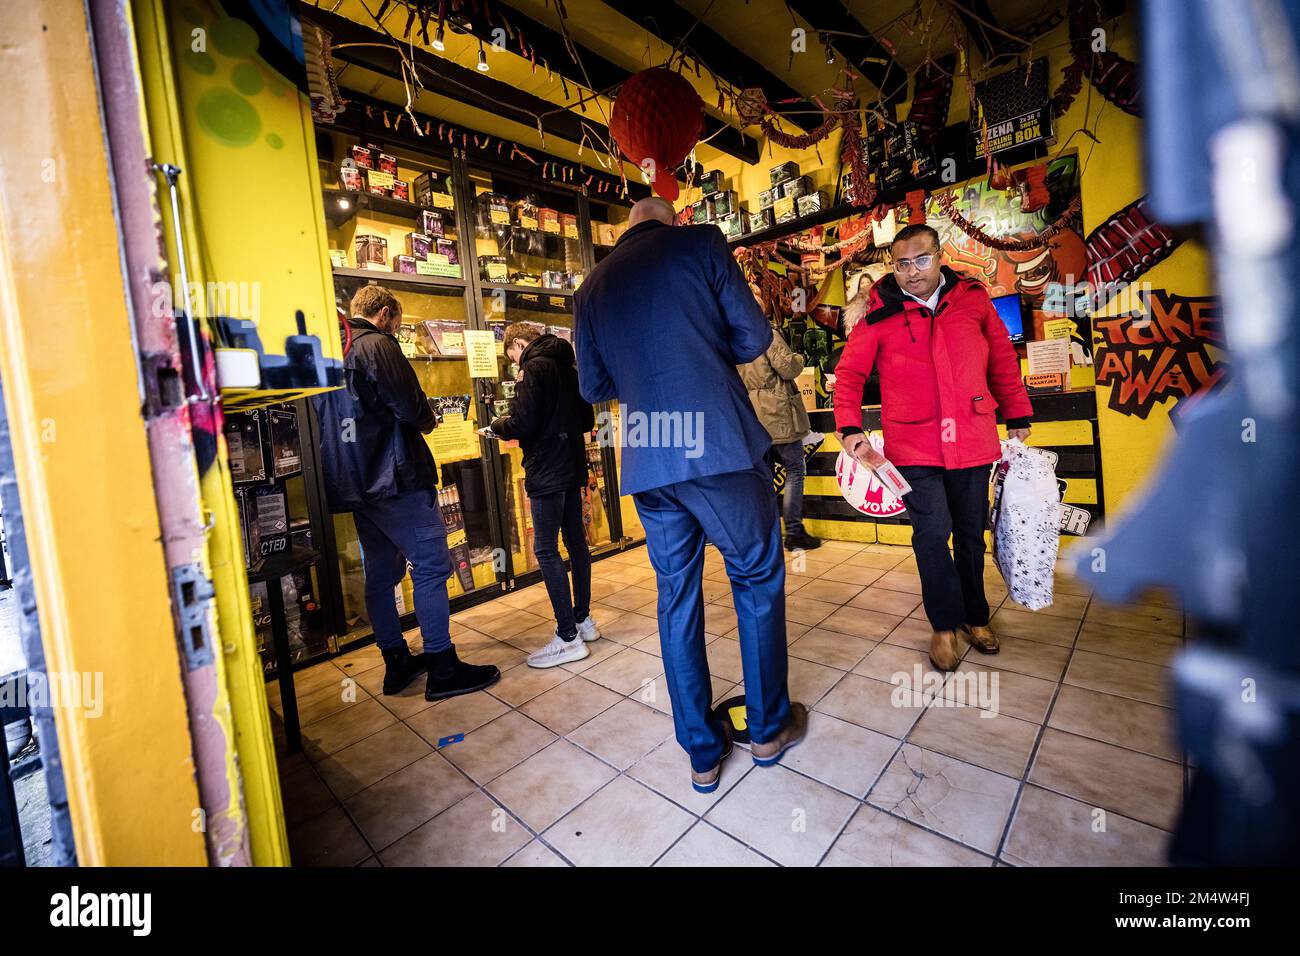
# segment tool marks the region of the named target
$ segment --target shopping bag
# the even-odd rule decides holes
[[[994,560],[1013,600],[1032,610],[1039,610],[1052,604],[1055,565],[1059,547],[1059,489],[1051,456],[1014,439],[1002,442],[1003,455],[994,472],[994,496],[991,520]]]

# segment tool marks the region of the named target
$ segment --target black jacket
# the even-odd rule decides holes
[[[518,440],[522,449],[526,491],[531,497],[586,485],[588,475],[584,433],[593,430],[595,421],[593,407],[584,400],[579,392],[574,350],[569,343],[552,334],[545,334],[529,344],[520,357],[522,379],[518,382],[509,415],[496,419],[491,426],[493,431],[506,440]]]
[[[395,338],[360,318],[349,319],[353,339],[344,361],[346,387],[312,397],[320,423],[322,469],[329,507],[332,512],[356,511],[371,501],[394,497],[403,493],[436,487],[436,463],[422,435],[435,428],[436,419],[414,371]]]

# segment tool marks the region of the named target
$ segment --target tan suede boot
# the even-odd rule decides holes
[[[960,648],[955,630],[933,631],[930,645],[929,660],[936,669],[942,671],[951,671],[956,669],[960,660]]]
[[[978,651],[985,654],[997,654],[1000,647],[999,641],[988,626],[981,626],[963,625],[962,630],[968,641]]]
[[[808,712],[806,706],[798,702],[791,702],[789,718],[781,730],[773,740],[763,743],[751,743],[751,752],[754,765],[770,766],[778,762],[785,750],[801,741],[807,732],[808,720]]]

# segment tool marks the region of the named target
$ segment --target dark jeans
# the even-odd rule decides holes
[[[575,487],[568,490],[529,497],[534,526],[534,549],[554,612],[559,635],[567,640],[576,635],[576,624],[589,616],[591,595],[591,560],[584,530],[581,488]],[[558,545],[561,532],[570,557],[572,580],[572,593]]]
[[[903,498],[912,528],[912,544],[921,580],[923,602],[931,627],[937,631],[959,629],[961,625],[983,626],[988,624],[989,612],[983,581],[985,543],[984,538],[989,508],[989,480],[991,465],[949,470],[936,466],[898,466],[913,490]],[[951,534],[954,549],[950,555],[947,542]]]
[[[771,447],[785,468],[786,478],[783,493],[782,515],[784,522],[784,533],[788,536],[802,533],[803,491],[806,474],[806,461],[801,440],[788,443],[775,444]]]
[[[369,503],[353,514],[364,566],[366,607],[378,646],[384,650],[399,648],[404,642],[393,590],[404,578],[409,561],[415,607],[426,653],[442,651],[451,646],[449,627],[449,602],[446,583],[452,572],[445,528],[435,491],[431,489]]]

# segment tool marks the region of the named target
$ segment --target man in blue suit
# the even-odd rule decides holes
[[[736,368],[765,354],[773,334],[719,229],[711,225],[672,227],[673,207],[653,196],[633,206],[627,231],[574,295],[580,392],[590,403],[619,400],[623,446],[621,490],[633,495],[657,577],[659,634],[678,741],[691,756],[693,788],[705,793],[717,790],[722,762],[731,750],[730,726],[710,719],[712,694],[705,650],[702,581],[705,538],[720,550],[731,582],[739,629],[753,762],[770,766],[806,733],[807,710],[788,699],[783,550],[770,472],[762,460],[771,440],[756,416]]]

